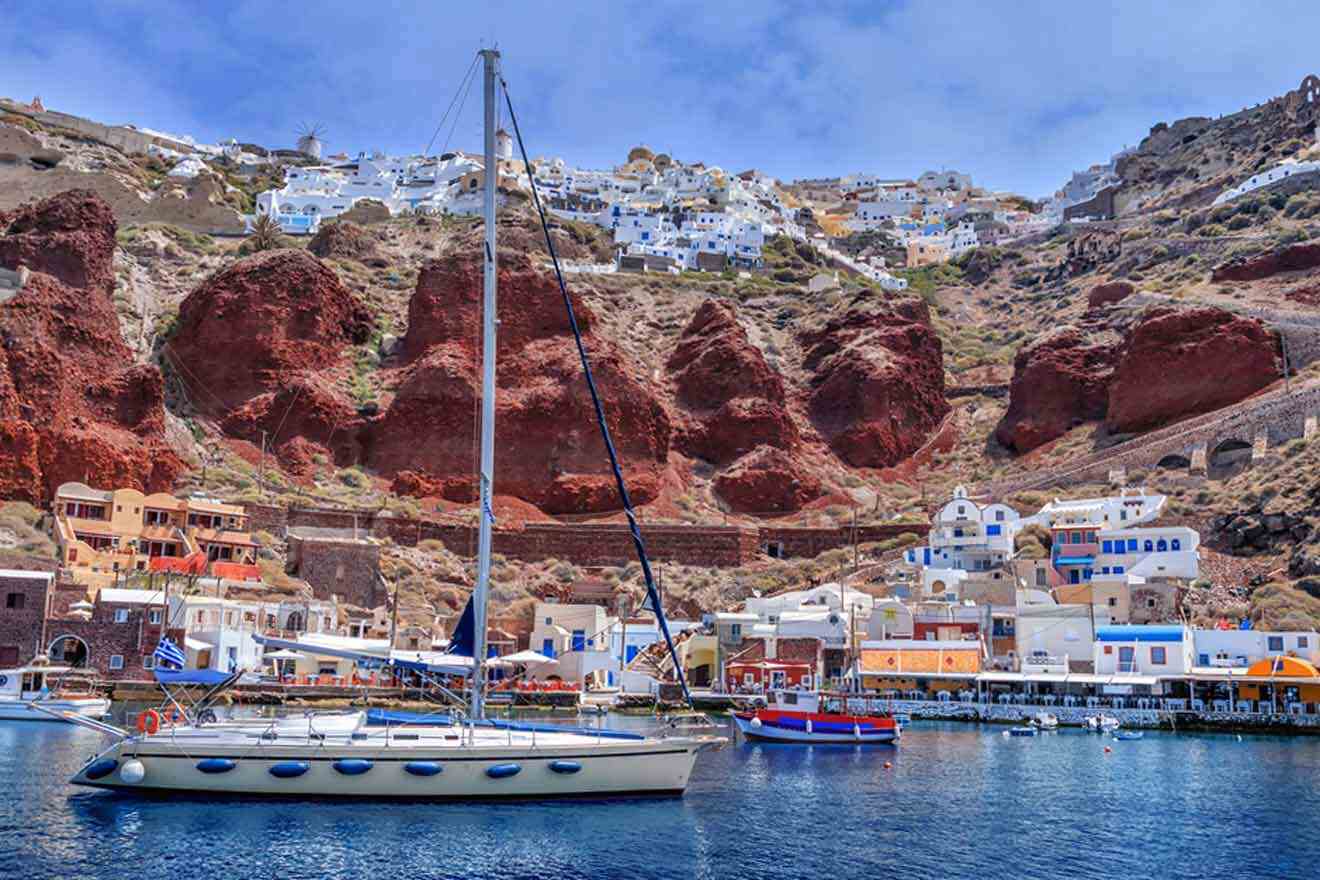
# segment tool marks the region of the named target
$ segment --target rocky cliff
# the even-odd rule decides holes
[[[34,273],[20,292],[0,309],[0,496],[41,502],[65,481],[80,480],[152,491],[169,488],[185,464],[167,442],[162,375],[154,365],[136,364],[120,333],[113,300],[113,269],[116,223],[108,205],[89,191],[74,190],[0,216],[0,267],[15,269],[22,264]]]

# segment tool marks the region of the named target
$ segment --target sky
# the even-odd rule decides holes
[[[426,148],[481,44],[497,43],[529,152],[586,167],[614,166],[639,142],[678,158],[739,171],[752,167],[785,180],[866,172],[905,178],[933,168],[969,172],[979,186],[1039,197],[1057,190],[1072,173],[1140,141],[1157,122],[1230,113],[1286,92],[1320,66],[1320,2],[1182,2],[859,2],[559,0],[555,2],[404,0],[0,0],[0,94],[109,123],[131,123],[214,142],[231,137],[272,147],[292,147],[301,124],[323,125],[328,151],[414,153]],[[451,139],[447,122],[434,145],[480,150],[480,83],[469,93]]]

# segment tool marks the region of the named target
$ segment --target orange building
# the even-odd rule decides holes
[[[963,682],[973,679],[982,671],[983,649],[979,641],[957,640],[888,640],[862,643],[859,660],[859,671],[864,689],[885,689],[903,685],[917,680],[940,679]]]
[[[1241,697],[1248,700],[1267,700],[1271,697],[1266,688],[1273,688],[1274,698],[1280,701],[1291,700],[1307,703],[1320,703],[1320,669],[1307,660],[1285,655],[1262,659],[1252,664],[1247,670],[1239,690]]]

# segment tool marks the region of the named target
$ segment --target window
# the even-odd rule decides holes
[[[1109,597],[1107,600],[1108,607],[1117,607],[1117,597]]]
[[[162,609],[157,608],[149,609],[148,616],[148,622],[157,625],[161,623],[163,616]]]
[[[1107,554],[1113,552],[1113,540],[1104,540],[1102,543],[1102,552]]]
[[[735,623],[730,625],[730,636],[732,637],[741,638],[741,624]]]
[[[143,668],[149,670],[154,669],[156,664],[156,659],[154,655],[150,654],[143,656],[142,660]]]
[[[1001,525],[994,524],[990,524],[986,526],[986,532],[987,536],[1000,536],[1002,529]]]
[[[25,593],[7,593],[5,607],[8,609],[20,610],[25,607],[26,597]]]
[[[1181,547],[1180,539],[1174,538],[1170,540],[1170,549],[1173,551],[1180,551]]]
[[[1297,646],[1299,649],[1303,648],[1307,648],[1309,645],[1309,641],[1308,637],[1304,636],[1299,636],[1297,639]]]
[[[995,518],[997,522],[1003,522],[1005,518],[1004,511],[996,511]]]
[[[123,655],[116,654],[109,657],[109,669],[114,670],[122,670],[124,667],[124,659]]]
[[[1283,636],[1269,636],[1268,641],[1267,650],[1272,652],[1284,650]]]
[[[1150,539],[1146,539],[1143,546],[1145,552],[1153,552],[1154,547],[1153,543]]]
[[[1104,655],[1112,655],[1113,651],[1113,645],[1105,645],[1103,651]]]
[[[1146,601],[1147,608],[1152,609],[1156,607],[1156,600],[1153,598],[1148,598]]]
[[[1160,552],[1167,552],[1168,546],[1166,540],[1161,538],[1157,542],[1156,549]]]
[[[1114,574],[1121,574],[1125,573],[1125,566],[1114,566],[1112,570]]]
[[[1119,649],[1119,664],[1125,664],[1130,668],[1134,658],[1134,648],[1130,646],[1121,646]]]
[[[1138,548],[1138,543],[1137,539],[1133,538],[1127,540],[1127,550],[1129,553],[1133,553],[1137,552]]]
[[[1167,661],[1166,656],[1166,648],[1161,646],[1153,646],[1150,650],[1150,661],[1152,665],[1165,665]]]
[[[1076,544],[1082,543],[1082,533],[1075,531],[1071,533],[1071,543]]]
[[[129,614],[128,609],[124,608],[119,608],[114,611],[113,619],[115,623],[124,623],[128,622]]]

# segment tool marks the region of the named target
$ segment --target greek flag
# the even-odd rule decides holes
[[[162,637],[153,653],[158,663],[169,668],[182,669],[185,664],[186,658],[183,652],[167,637]]]

